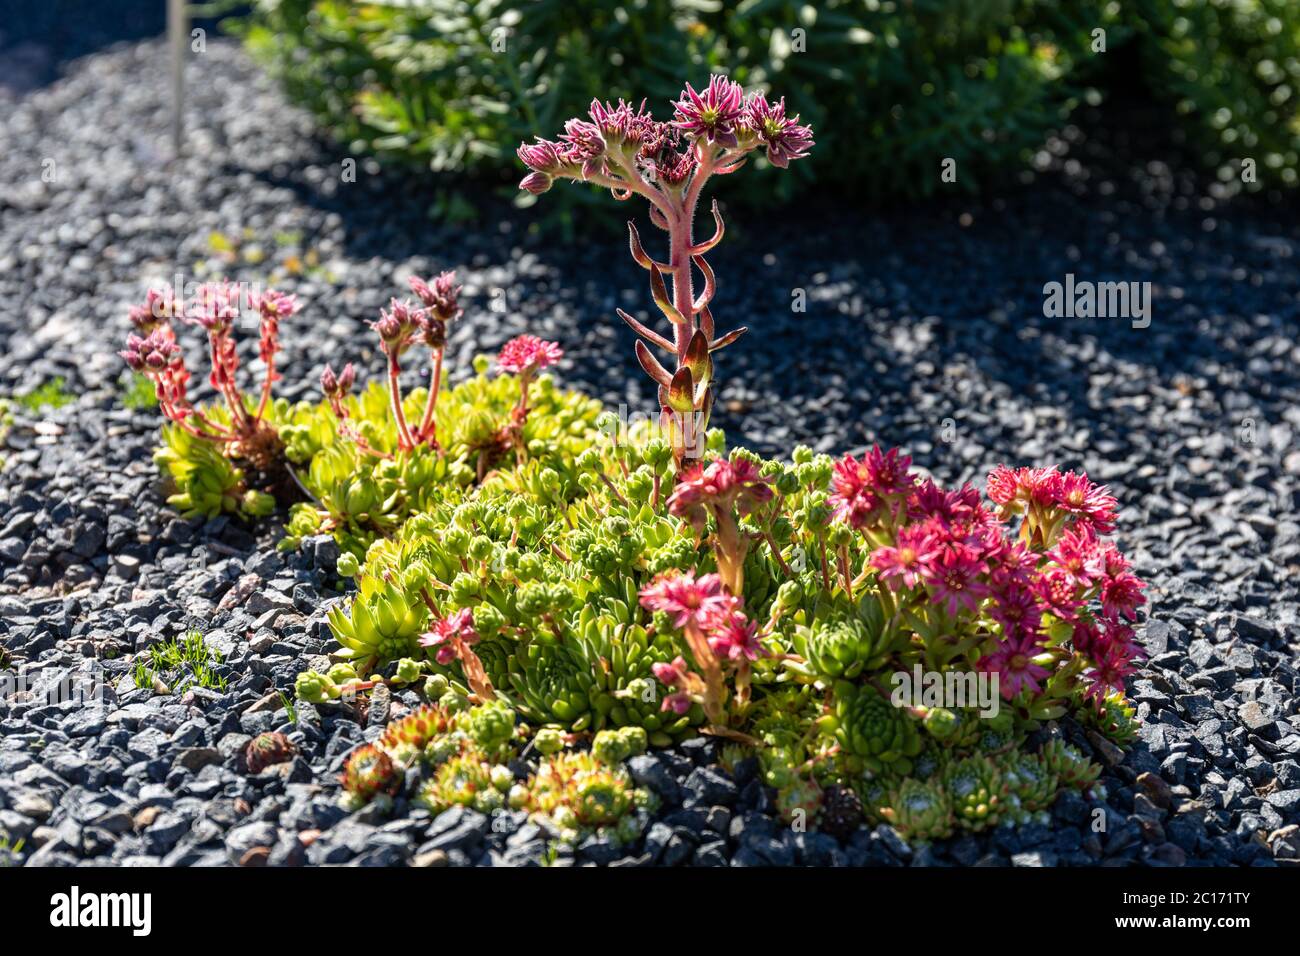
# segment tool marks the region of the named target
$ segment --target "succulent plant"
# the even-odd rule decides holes
[[[244,764],[249,774],[258,774],[267,767],[289,761],[297,754],[297,747],[281,732],[266,732],[256,736],[246,746],[244,752]]]
[[[566,746],[567,736],[564,730],[557,726],[549,725],[538,729],[533,738],[533,742],[536,749],[542,756],[549,756],[560,752]]]
[[[1044,744],[1038,755],[1044,771],[1057,776],[1062,787],[1088,791],[1094,786],[1101,773],[1101,767],[1083,755],[1074,747],[1059,739],[1053,739]]]
[[[934,740],[955,751],[965,751],[975,748],[980,742],[983,731],[981,720],[975,711],[964,708],[949,708],[935,707],[926,709],[922,721],[923,727]]]
[[[799,776],[795,776],[776,792],[776,805],[781,818],[788,823],[806,825],[816,819],[823,806],[824,794],[822,788],[813,780]]]
[[[420,791],[419,801],[436,815],[454,806],[465,806],[488,814],[504,806],[513,778],[508,772],[504,775],[497,772],[492,761],[481,751],[472,745],[465,745],[459,752],[440,763],[434,771],[433,776]]]
[[[470,709],[465,715],[462,722],[471,738],[480,751],[489,756],[501,755],[507,752],[508,746],[515,734],[515,711],[501,700],[494,700]]]
[[[910,841],[924,843],[946,838],[952,834],[954,827],[954,812],[950,796],[941,786],[908,778],[886,798],[888,805],[880,810],[881,816],[896,828],[902,836]]]
[[[954,761],[942,771],[942,782],[956,820],[964,829],[979,830],[996,825],[1008,811],[1008,787],[996,762],[987,756],[977,755]]]
[[[864,672],[875,672],[886,662],[892,650],[893,639],[879,600],[869,592],[862,594],[853,610],[839,609],[807,626],[798,627],[795,636],[795,645],[805,657],[812,672],[827,682],[842,678],[851,679]],[[793,600],[788,592],[786,600]]]
[[[341,779],[344,789],[356,804],[365,804],[380,795],[395,795],[401,787],[403,776],[402,771],[386,752],[374,744],[365,744],[353,751],[345,762]]]
[[[592,755],[601,763],[612,766],[619,764],[630,757],[644,753],[648,745],[648,736],[642,727],[629,726],[615,730],[602,730],[596,734],[592,744]]]
[[[1021,810],[1029,814],[1037,813],[1049,809],[1057,798],[1060,783],[1058,775],[1048,768],[1040,755],[1013,752],[1006,755],[1001,762],[1003,777],[1011,795],[1015,798]]]
[[[623,766],[607,766],[589,753],[565,752],[548,758],[523,788],[519,800],[522,807],[548,818],[561,828],[563,839],[573,842],[591,833],[602,832],[619,841],[634,840],[649,819],[646,811],[658,803],[650,792],[636,788]]]
[[[844,681],[835,683],[832,718],[825,723],[846,753],[867,769],[879,772],[888,765],[904,774],[910,767],[910,760],[921,752],[922,742],[916,721],[903,710],[892,706],[886,698],[872,687],[857,687]]]
[[[1094,728],[1113,743],[1123,747],[1131,743],[1137,735],[1138,724],[1134,707],[1122,693],[1114,691],[1097,700],[1095,704],[1090,702],[1079,708],[1079,716],[1085,724]]]
[[[327,618],[331,630],[342,646],[338,656],[358,661],[371,668],[383,663],[419,653],[418,638],[428,619],[428,610],[421,604],[412,600],[393,581],[381,581],[371,585],[367,579],[358,598],[354,601],[349,612],[338,606],[331,608]]]
[[[426,704],[417,708],[410,713],[389,723],[377,742],[377,746],[387,753],[397,764],[408,764],[422,755],[431,742],[455,729],[456,722],[452,715],[437,705]]]

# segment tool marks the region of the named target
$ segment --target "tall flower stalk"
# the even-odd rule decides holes
[[[714,176],[735,173],[753,150],[765,148],[769,161],[780,168],[806,155],[813,144],[811,129],[785,114],[784,99],[771,104],[761,92],[746,97],[738,83],[717,75],[698,93],[688,84],[675,105],[672,122],[656,121],[643,105],[635,108],[621,100],[616,106],[593,99],[588,120],[570,119],[558,140],[521,144],[517,155],[533,171],[521,181],[520,188],[538,195],[548,190],[555,179],[579,180],[605,187],[620,201],[639,195],[649,202],[651,222],[668,234],[668,260],[656,260],[646,252],[635,224],[629,221],[629,248],[634,261],[649,271],[652,298],[671,326],[671,334],[662,334],[620,309],[618,314],[640,338],[636,343],[637,361],[657,385],[662,424],[678,461],[700,457],[713,402],[713,353],[736,341],[746,330],[744,326],[717,336],[710,304],[716,292],[716,278],[704,256],[720,242],[726,230],[716,200],[710,205],[715,228],[711,237],[697,243],[693,225],[705,185]],[[697,296],[693,268],[699,272],[703,286]],[[650,349],[666,354],[671,370]]]
[[[137,333],[129,334],[125,349],[119,353],[129,367],[153,382],[163,415],[192,437],[213,443],[232,459],[245,460],[262,473],[275,473],[284,447],[274,427],[265,419],[275,381],[279,378],[274,359],[280,350],[279,323],[300,309],[295,297],[270,290],[252,297],[248,303],[259,313],[259,356],[264,366],[263,380],[255,406],[246,401],[236,382],[239,360],[233,334],[240,311],[241,286],[210,282],[199,287],[191,303],[177,302],[167,290],[150,289],[143,304],[132,307],[128,315]],[[218,422],[192,404],[187,390],[191,376],[176,338],[173,321],[202,326],[207,335],[210,367],[209,382],[221,397],[228,413],[229,423]]]

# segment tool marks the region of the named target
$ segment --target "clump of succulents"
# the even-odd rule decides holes
[[[789,461],[762,459],[707,429],[715,378],[711,355],[744,330],[717,337],[709,307],[717,282],[703,255],[723,236],[720,216],[713,239],[696,243],[691,226],[703,185],[761,147],[778,166],[807,154],[812,135],[777,104],[716,76],[701,93],[688,87],[668,124],[641,108],[593,103],[590,120],[570,120],[560,140],[521,147],[530,192],[545,192],[556,178],[583,180],[650,201],[651,221],[668,233],[668,260],[652,260],[630,226],[631,255],[650,272],[653,299],[673,327],[665,336],[629,316],[641,365],[659,385],[660,422],[610,434],[597,402],[560,390],[545,371],[563,356],[558,346],[525,334],[509,343],[458,387],[443,388],[446,329],[460,314],[453,274],[410,283],[417,302],[393,300],[373,324],[387,367],[383,380],[358,390],[354,368],[325,369],[320,406],[270,401],[279,320],[297,305],[274,292],[259,300],[267,378],[260,397],[237,392],[229,293],[208,291],[199,322],[207,327],[220,406],[193,407],[164,298],[132,316],[138,326],[125,357],[154,381],[168,424],[161,459],[178,483],[177,504],[195,514],[268,512],[288,476],[297,490],[284,546],[316,533],[333,534],[343,550],[337,569],[356,586],[327,616],[337,644],[330,667],[298,675],[297,696],[324,705],[361,701],[381,683],[422,691],[428,702],[349,755],[342,779],[351,807],[397,793],[409,773],[420,776],[419,800],[436,814],[456,805],[489,812],[508,806],[544,817],[572,841],[595,833],[630,841],[644,828],[654,798],[634,785],[623,762],[647,749],[702,733],[725,739],[728,762],[753,756],[783,815],[846,837],[861,823],[889,822],[917,842],[1024,820],[1046,811],[1063,787],[1092,793],[1101,768],[1057,738],[1030,753],[1029,734],[1070,713],[1113,740],[1129,740],[1135,719],[1123,688],[1141,653],[1132,632],[1144,587],[1111,541],[1118,502],[1084,475],[1052,468],[996,469],[987,480],[987,502],[971,485],[949,491],[918,475],[898,449],[834,458],[796,447]],[[430,387],[404,392],[399,377],[415,363],[428,366]],[[938,677],[931,690],[901,691],[910,675]],[[536,772],[521,784],[512,768],[538,760]]]
[[[289,469],[285,443],[279,431],[280,421],[291,414],[287,404],[272,401],[273,384],[279,377],[275,359],[280,350],[279,323],[299,310],[296,297],[269,290],[258,295],[227,283],[201,284],[192,300],[177,299],[169,290],[150,289],[145,302],[130,309],[129,317],[134,329],[120,354],[130,369],[145,376],[153,383],[161,412],[168,423],[163,429],[164,445],[157,455],[158,464],[168,471],[177,491],[168,501],[188,516],[213,516],[225,510],[263,517],[274,509],[277,499],[287,503],[298,494]],[[190,373],[173,323],[198,324],[206,333],[210,370],[208,381],[222,401],[206,409],[194,405],[189,396]],[[236,380],[240,362],[234,337],[235,326],[245,306],[257,312],[259,321],[259,357],[263,365],[262,385],[255,395],[241,393]]]
[[[340,373],[328,366],[320,379],[325,400],[317,405],[273,400],[280,321],[300,310],[296,298],[273,291],[246,295],[242,285],[204,284],[188,304],[164,290],[151,290],[145,303],[130,309],[135,330],[121,355],[130,367],[153,382],[166,425],[156,459],[177,490],[169,502],[189,517],[236,513],[252,518],[268,516],[278,505],[294,507],[282,547],[293,548],[304,537],[328,532],[358,560],[375,539],[393,533],[405,519],[452,489],[466,489],[496,469],[533,457],[562,468],[595,440],[598,403],[576,393],[559,391],[543,371],[563,354],[556,345],[525,335],[507,344],[498,362],[499,376],[488,377],[489,359],[475,361],[476,376],[449,390],[443,387],[443,364],[447,327],[461,314],[453,272],[428,280],[410,279],[419,304],[394,300],[372,325],[387,361],[387,377],[354,395],[357,371],[349,364]],[[205,327],[212,371],[209,380],[221,401],[200,407],[189,398],[190,375],[172,323],[193,323]],[[242,393],[235,382],[239,364],[233,332],[245,305],[258,311],[264,382],[256,395]],[[399,380],[403,361],[418,347],[429,353],[430,385],[404,395]]]
[[[574,843],[590,835],[606,836],[613,842],[626,843],[636,839],[648,823],[649,814],[658,804],[652,792],[636,787],[628,773],[620,764],[610,765],[591,753],[563,752],[546,759],[527,782],[511,790],[510,806],[547,818],[560,831],[560,841]]]
[[[420,791],[419,802],[435,814],[455,806],[464,806],[486,814],[503,808],[514,779],[512,772],[506,767],[493,761],[481,750],[471,743],[464,743],[458,751],[437,765],[431,778]]]
[[[648,745],[648,736],[643,728],[636,726],[628,726],[616,729],[599,731],[593,739],[591,753],[601,763],[611,766],[617,765],[631,757],[645,753]]]
[[[922,843],[932,842],[952,835],[956,821],[951,793],[942,786],[908,777],[887,797],[887,805],[880,810],[880,816],[891,824],[907,839]],[[963,801],[963,808],[969,801]]]

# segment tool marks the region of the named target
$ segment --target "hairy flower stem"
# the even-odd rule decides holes
[[[400,450],[408,450],[414,447],[415,443],[412,438],[403,408],[399,379],[400,373],[400,367],[396,358],[390,357],[388,361],[388,379],[391,410],[397,427]]]
[[[706,637],[699,627],[692,623],[683,628],[683,634],[697,665],[703,673],[705,689],[702,702],[702,707],[711,723],[720,728],[725,727],[726,722],[724,705],[725,695],[725,686],[720,663],[710,647]]]
[[[738,596],[743,595],[744,569],[744,561],[747,550],[747,542],[729,509],[713,509],[717,527],[715,539],[715,558],[721,580],[730,593]]]
[[[441,384],[444,349],[437,349],[434,353],[434,357],[432,365],[430,390],[426,400],[424,412],[418,430],[417,436],[419,441],[433,448],[437,448],[436,431],[436,424],[433,420]]]
[[[265,411],[269,403],[272,392],[273,383],[275,379],[274,368],[274,358],[272,355],[268,360],[261,394],[257,408],[255,418],[260,421],[264,417]]]

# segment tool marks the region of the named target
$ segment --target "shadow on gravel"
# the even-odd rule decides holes
[[[45,86],[57,79],[71,61],[119,42],[136,40],[165,34],[167,27],[166,0],[0,0],[0,90],[20,95]],[[215,21],[196,17],[191,25],[216,33]]]
[[[1033,435],[1045,419],[1060,419],[1083,431],[1074,445],[1037,453],[1078,458],[1087,449],[1118,462],[1140,451],[1152,410],[1220,381],[1264,402],[1276,391],[1266,363],[1258,377],[1251,359],[1264,336],[1294,340],[1299,334],[1295,261],[1300,244],[1293,199],[1280,207],[1244,199],[1214,200],[1173,148],[1142,133],[1157,124],[1140,111],[1117,110],[1084,133],[1073,127],[1050,147],[1050,168],[1032,185],[1006,198],[942,199],[873,216],[826,199],[764,218],[748,210],[728,217],[728,239],[709,257],[720,279],[715,309],[720,329],[745,324],[751,333],[720,359],[722,379],[716,422],[765,453],[785,451],[793,440],[810,440],[827,451],[876,442],[907,445],[925,465],[930,452],[967,427],[1002,432],[1006,454],[1034,455]],[[335,175],[310,183],[295,170],[257,170],[253,175],[341,218],[350,257],[425,262],[432,268],[504,265],[527,255],[530,268],[514,271],[506,301],[560,310],[580,344],[569,352],[609,400],[649,409],[654,399],[632,357],[632,335],[613,315],[616,305],[647,316],[646,276],[626,258],[618,232],[562,238],[556,227],[537,228],[549,195],[528,215],[495,198],[479,200],[480,219],[462,230],[430,219],[440,181],[362,161],[358,182],[342,186]],[[1078,318],[1044,316],[1044,284],[1075,282],[1151,283],[1149,326],[1137,329],[1129,316]],[[908,407],[920,400],[934,408],[933,420],[920,427]],[[614,216],[644,211],[620,206]]]

